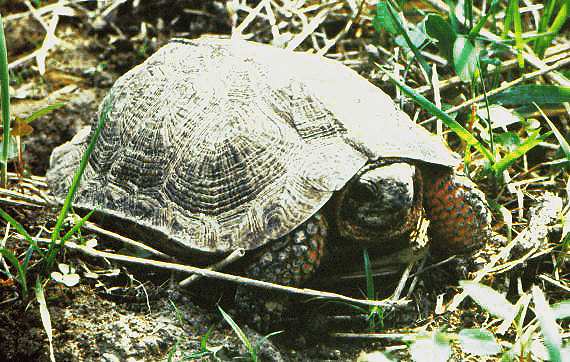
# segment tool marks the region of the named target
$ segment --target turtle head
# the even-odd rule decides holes
[[[416,171],[413,165],[406,163],[393,163],[385,165],[372,164],[365,166],[358,175],[350,181],[341,197],[340,205],[337,210],[337,223],[341,236],[361,241],[372,242],[393,238],[405,232],[418,202],[417,198]],[[421,197],[419,202],[421,208]]]

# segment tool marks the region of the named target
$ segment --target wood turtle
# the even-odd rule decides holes
[[[482,243],[489,232],[490,216],[483,193],[458,171],[459,159],[439,138],[411,121],[386,94],[340,62],[307,53],[295,52],[241,40],[208,36],[193,40],[175,39],[117,80],[100,107],[99,116],[106,119],[78,189],[73,205],[85,209],[97,208],[99,214],[106,215],[153,246],[175,256],[208,259],[225,256],[236,248],[245,248],[252,259],[244,275],[286,285],[300,285],[312,276],[325,255],[334,264],[336,252],[361,246],[388,251],[406,247],[423,220],[429,220],[429,233],[434,247],[447,252],[462,251]],[[50,188],[56,198],[63,201],[95,126],[81,131],[69,142],[53,150],[47,177]],[[260,320],[271,317],[267,310],[281,307],[253,307],[265,292],[237,290],[240,303]]]

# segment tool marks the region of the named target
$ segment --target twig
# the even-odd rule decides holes
[[[0,198],[0,203],[12,206],[23,207],[38,208],[43,207],[34,203],[29,203],[24,201],[16,200],[5,198]]]
[[[13,297],[6,299],[2,301],[0,301],[0,305],[4,304],[8,304],[15,301],[19,299],[20,297],[19,293],[16,291],[14,291],[14,293]]]
[[[43,199],[28,195],[15,191],[3,188],[0,188],[0,195],[7,196],[15,199],[19,201],[23,201],[28,204],[28,206],[33,203],[33,206],[44,206],[48,203]]]
[[[412,341],[416,339],[416,334],[408,334],[396,333],[392,334],[382,333],[342,333],[338,332],[328,334],[329,337],[338,338],[348,339],[369,340],[387,340],[408,341]]]
[[[527,52],[522,52],[522,55],[525,61],[529,63],[539,70],[548,66],[545,63],[535,55]],[[549,73],[544,73],[545,77],[554,83],[564,86],[570,86],[570,82],[567,78],[560,74],[556,72],[551,73],[547,72]],[[480,33],[490,39],[498,41],[502,39],[489,31],[483,29]],[[513,50],[511,48],[511,53],[515,54]]]
[[[166,260],[174,261],[176,259],[147,245],[124,236],[110,231],[102,228],[95,224],[88,221],[83,224],[83,228],[96,233],[116,240],[135,247],[144,250],[148,252],[156,257]]]
[[[372,277],[380,277],[399,274],[403,265],[418,261],[426,255],[428,250],[426,247],[421,250],[414,250],[411,248],[406,248],[402,250],[372,261]],[[319,284],[324,284],[328,285],[358,279],[364,279],[366,275],[361,271],[349,271],[348,272],[334,277],[320,278],[318,280]]]
[[[243,34],[244,31],[249,25],[261,12],[261,9],[266,6],[265,5],[267,1],[266,0],[264,1],[260,1],[258,5],[253,9],[250,10],[248,14],[245,18],[238,26],[233,29],[232,30],[232,34],[236,33],[239,34]],[[238,10],[242,10],[247,11],[245,7],[240,7],[239,9],[235,9],[236,11]]]
[[[204,277],[222,280],[247,286],[276,291],[285,292],[291,294],[342,301],[365,306],[379,306],[385,308],[395,307],[407,305],[410,301],[406,300],[393,301],[389,300],[369,300],[353,298],[335,293],[320,291],[312,289],[291,287],[234,275],[212,270],[175,263],[142,258],[105,252],[97,250],[91,247],[79,245],[72,241],[67,241],[64,246],[69,249],[78,251],[90,256],[95,257],[148,266],[191,274],[196,274]],[[52,239],[35,237],[34,240],[39,243],[51,243]],[[12,236],[20,240],[26,239],[21,235],[16,233]]]
[[[40,13],[33,7],[29,0],[25,0],[24,3],[28,9],[29,12],[36,21],[39,22],[46,32],[50,31],[49,30],[49,26],[43,19]]]
[[[424,266],[426,262],[427,258],[428,257],[424,257],[421,261],[421,262],[418,268],[418,272],[415,273],[409,276],[413,278],[405,298],[409,298],[412,294],[419,279],[419,274],[424,271]]]
[[[401,294],[409,277],[411,270],[416,263],[416,261],[411,261],[406,267],[395,290],[391,299],[395,301],[400,299]]]
[[[238,248],[225,258],[219,262],[205,269],[218,271],[233,263],[242,258],[245,254],[245,249],[241,248]],[[199,275],[194,274],[183,280],[179,282],[179,287],[187,287],[201,278]]]
[[[45,177],[32,175],[28,177],[21,178],[18,174],[12,172],[8,172],[8,176],[10,180],[24,181],[34,185],[37,186],[41,186],[46,187],[47,185]]]
[[[325,8],[317,13],[309,23],[304,25],[302,29],[301,33],[298,34],[287,44],[286,49],[293,50],[295,49],[310,35],[327,19],[328,14],[334,10],[334,8]]]
[[[502,249],[501,248],[500,252],[492,257],[489,263],[484,266],[484,268],[477,272],[475,276],[472,281],[476,282],[480,282],[489,272],[500,260],[506,258],[510,253],[513,247],[518,244],[521,233]],[[460,294],[455,295],[451,303],[446,310],[451,311],[456,310],[459,305],[468,294],[463,290]]]
[[[36,14],[42,16],[54,11],[56,11],[67,5],[74,5],[83,2],[91,2],[94,0],[75,0],[61,1],[61,0],[56,3],[43,6],[35,10]],[[8,15],[5,17],[5,21],[8,22],[16,20],[22,18],[28,17],[32,15],[30,11],[26,11],[22,12]]]
[[[38,49],[37,49],[30,53],[23,56],[12,62],[8,64],[8,69],[11,70],[15,69],[21,66],[34,59],[40,53],[41,49],[42,48]]]
[[[540,250],[538,246],[534,247],[522,256],[516,259],[495,267],[493,269],[489,270],[489,274],[501,274],[506,272],[516,267],[517,266],[522,264],[529,260],[551,253],[554,249],[554,247],[544,248],[540,248]]]
[[[560,281],[556,280],[545,274],[540,274],[538,277],[543,280],[549,283],[566,291],[566,292],[570,292],[570,287],[561,283]]]
[[[560,51],[561,48],[557,46],[549,48],[550,53],[547,50],[546,54],[550,54],[552,55],[544,60],[544,62],[547,63],[555,62],[559,60],[564,59],[570,55],[567,51],[570,50],[570,43],[564,45]],[[458,84],[462,82],[459,76],[453,76],[453,77],[440,81],[440,90],[444,90]],[[501,71],[505,71],[515,67],[518,63],[518,59],[509,59],[501,64]],[[425,85],[419,87],[415,89],[418,93],[425,94],[431,92],[433,88],[429,85]]]
[[[358,21],[363,8],[366,2],[365,0],[361,0],[360,7],[359,5],[355,15],[349,18],[344,27],[333,39],[326,40],[323,48],[319,49],[317,52],[318,55],[323,55],[327,53],[342,37],[346,35],[354,23]]]
[[[436,268],[440,266],[448,263],[457,258],[457,255],[453,255],[443,260],[436,263],[430,265],[424,268],[422,267],[416,272],[412,274],[411,273],[411,277],[417,277],[422,274],[432,269]]]
[[[330,292],[326,292],[304,288],[298,288],[276,284],[220,272],[191,266],[167,262],[121,255],[100,251],[69,241],[65,243],[65,247],[70,249],[79,251],[90,256],[103,258],[130,263],[133,263],[192,274],[196,274],[204,277],[222,280],[247,286],[265,289],[275,291],[285,292],[291,294],[336,300],[367,306],[393,307],[405,305],[409,302],[405,300],[398,301],[382,300],[382,301],[358,299]]]
[[[155,256],[165,260],[174,260],[176,259],[147,245],[129,238],[102,228],[91,222],[85,222],[82,228],[119,241],[146,251]],[[0,198],[0,203],[8,204],[14,206],[41,207],[48,205],[49,204],[45,200],[27,195],[14,191],[2,188],[0,188],[0,195],[4,195],[10,197],[15,198],[15,200],[4,198]]]

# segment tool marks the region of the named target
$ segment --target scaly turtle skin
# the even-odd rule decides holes
[[[464,250],[485,240],[489,226],[489,215],[483,194],[467,179],[457,173],[458,159],[438,138],[412,122],[382,91],[342,64],[322,57],[234,39],[204,37],[194,40],[175,39],[118,80],[100,106],[99,115],[106,120],[77,191],[74,206],[84,209],[93,209],[139,236],[153,246],[181,258],[199,256],[204,262],[221,257],[239,247],[245,248],[252,259],[246,275],[282,284],[300,285],[314,274],[325,256],[334,262],[337,250],[357,248],[360,244],[387,251],[406,247],[424,218],[431,220],[430,232],[436,242],[434,247],[445,251]],[[63,200],[93,130],[85,129],[70,141],[54,150],[47,176],[51,191],[59,201]],[[250,302],[259,300],[257,293],[239,289],[237,298],[247,310]],[[266,302],[257,312],[270,311]]]

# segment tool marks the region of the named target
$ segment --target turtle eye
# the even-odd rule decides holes
[[[350,197],[357,201],[366,201],[370,202],[377,198],[377,193],[373,184],[362,180],[357,180],[353,185],[351,189]]]

